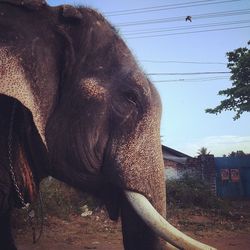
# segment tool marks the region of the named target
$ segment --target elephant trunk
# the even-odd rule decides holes
[[[121,129],[116,133],[113,132],[114,136],[111,145],[111,155],[113,160],[112,164],[105,164],[111,166],[108,171],[110,179],[114,176],[113,180],[116,181],[123,191],[121,202],[121,213],[123,237],[124,246],[126,250],[142,249],[147,250],[162,250],[167,248],[165,240],[174,246],[181,249],[214,249],[198,242],[185,235],[171,225],[164,219],[166,215],[166,193],[164,167],[160,138],[160,124],[161,104],[158,94],[155,89],[151,86],[149,93],[148,99],[150,103],[146,108],[147,110],[130,134],[119,134],[123,125],[120,125]],[[125,124],[127,128],[130,124]]]
[[[126,140],[123,140],[118,147],[116,153],[116,162],[119,166],[119,173],[123,183],[124,196],[122,200],[121,211],[123,237],[125,249],[129,249],[159,250],[166,249],[167,245],[163,240],[180,249],[190,249],[194,250],[209,249],[215,249],[191,238],[182,233],[171,225],[165,220],[166,212],[166,194],[164,170],[164,165],[160,140],[160,122],[159,118],[160,108],[160,103],[154,103],[146,116],[141,121],[136,129],[135,134]]]

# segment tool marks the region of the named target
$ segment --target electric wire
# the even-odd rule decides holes
[[[185,20],[186,16],[180,16],[176,17],[163,18],[155,19],[148,19],[136,21],[129,22],[119,23],[116,24],[117,27],[125,27],[130,26],[145,25],[159,23],[163,23],[172,22],[181,21]],[[250,9],[242,9],[240,10],[231,11],[217,12],[205,13],[198,15],[193,15],[192,18],[193,20],[196,19],[219,18],[222,17],[235,16],[239,16],[250,14]]]
[[[143,36],[134,36],[136,37],[130,36],[132,37],[126,36],[126,39],[133,39],[146,38],[150,38],[161,37],[177,35],[190,34],[200,33],[209,32],[219,31],[232,30],[239,29],[250,28],[250,25],[245,25],[247,26],[241,26],[228,28],[224,28],[212,29],[196,31],[182,32],[172,33],[164,34]]]
[[[117,11],[107,12],[103,13],[107,16],[116,16],[127,15],[145,13],[159,11],[167,10],[172,9],[184,8],[200,6],[215,4],[227,3],[239,1],[240,0],[231,0],[221,1],[215,0],[213,1],[200,1],[188,2],[176,4],[172,4],[166,5],[156,6],[141,8],[126,10]]]
[[[200,82],[215,81],[229,79],[228,77],[209,77],[207,78],[190,78],[184,79],[186,78],[174,79],[164,79],[156,80],[152,80],[153,83],[164,83],[181,82]]]
[[[204,24],[184,26],[179,26],[171,27],[167,29],[148,29],[140,30],[124,31],[123,35],[128,39],[150,37],[168,36],[173,35],[207,32],[227,30],[247,28],[250,27],[250,25],[233,27],[224,27],[230,25],[249,24],[250,20],[238,20],[240,21],[218,22]],[[189,2],[178,4],[173,4],[149,7],[126,10],[120,11],[106,12],[105,14],[108,16],[112,16],[127,15],[160,11],[170,9],[185,8],[205,5],[225,3],[234,2],[240,0],[236,0],[222,1],[215,0],[213,1],[197,1]],[[250,14],[250,9],[243,9],[239,10],[207,13],[196,15],[192,15],[192,19],[198,19],[217,18],[235,16],[241,16],[245,15]],[[185,16],[178,16],[180,17],[175,17],[156,19],[151,19],[121,23],[117,24],[118,27],[134,26],[138,25],[142,25],[171,22],[182,21],[187,17]],[[211,76],[213,77],[193,78],[169,79],[152,80],[156,83],[171,82],[179,82],[216,81],[224,79],[229,79],[229,77],[221,76]],[[160,73],[150,73],[146,75],[151,76],[176,76],[181,75],[185,76],[198,75],[206,75],[229,74],[230,72],[189,72],[172,73],[162,72]],[[152,63],[177,63],[200,64],[221,64],[226,65],[226,63],[218,62],[204,62],[182,61],[166,61],[144,60],[140,60],[142,61]],[[219,26],[224,28],[213,29],[195,30],[196,29],[215,27],[219,27]],[[184,30],[189,30],[186,32],[172,32],[175,31],[182,31]],[[147,34],[155,34],[153,35],[145,35]]]
[[[172,73],[171,71],[171,73],[167,72],[149,73],[146,75],[154,76],[167,75],[171,76],[176,75],[205,75],[220,74],[230,74],[231,72],[218,71],[216,72],[176,72]]]
[[[161,5],[148,7],[136,8],[124,10],[110,11],[104,13],[107,14],[112,14],[128,12],[134,11],[147,10],[160,8],[167,7],[181,6],[180,5],[191,3],[190,4],[203,2],[207,2],[218,1],[216,0],[201,0],[203,1],[198,1],[190,2],[175,4]]]
[[[141,35],[155,33],[161,33],[169,31],[189,30],[196,29],[211,27],[224,26],[242,24],[250,24],[250,20],[242,20],[238,21],[222,22],[213,23],[210,23],[198,25],[179,26],[171,27],[170,27],[166,29],[157,29],[145,30],[147,29],[141,30],[137,30],[129,31],[122,33],[122,34],[126,36],[133,35]]]
[[[151,60],[143,59],[139,61],[149,63],[166,64],[170,63],[185,64],[201,64],[208,65],[206,64],[223,65],[227,65],[227,63],[219,62],[210,62],[194,61],[176,61],[168,60],[170,61],[162,60]]]

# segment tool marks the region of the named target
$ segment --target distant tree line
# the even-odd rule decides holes
[[[237,150],[239,151],[233,151],[227,155],[224,154],[223,157],[239,157],[250,156],[250,154],[248,153],[243,152],[242,150]]]
[[[241,150],[236,150],[238,151],[233,151],[227,155],[225,154],[224,153],[223,157],[239,157],[250,156],[250,153],[245,153],[245,152]],[[210,151],[207,151],[209,150],[205,147],[201,147],[198,151],[197,153],[199,157],[200,156],[210,155]]]

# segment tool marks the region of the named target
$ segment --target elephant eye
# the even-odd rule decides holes
[[[137,105],[138,98],[137,97],[136,93],[129,91],[130,92],[126,92],[125,95],[126,100],[133,104],[133,105]]]

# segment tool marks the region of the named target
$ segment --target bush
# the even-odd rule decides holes
[[[86,210],[93,210],[102,205],[101,204],[100,201],[87,194],[80,192],[69,186],[51,177],[48,177],[41,182],[40,186],[41,196],[41,200],[42,204],[40,204],[40,200],[39,198],[31,204],[30,209],[35,211],[35,222],[38,228],[41,226],[41,221],[44,216],[51,215],[64,219],[68,218],[70,214],[76,213],[80,215],[82,212],[86,212]],[[30,226],[29,221],[28,214],[27,210],[18,209],[14,209],[12,216],[12,226],[15,228],[22,228]]]
[[[185,175],[179,179],[172,180],[168,180],[166,184],[167,197],[167,201],[168,205],[177,207],[182,208],[188,208],[196,206],[197,207],[209,209],[214,208],[216,209],[221,208],[225,208],[226,203],[211,193],[209,183],[197,178]]]
[[[85,193],[83,193],[61,182],[50,177],[47,178],[41,183],[40,188],[42,194],[43,200],[44,210],[45,214],[48,214],[60,217],[66,218],[69,214],[74,213],[81,213],[81,207],[86,205],[92,210],[99,206],[99,201],[91,196]]]

